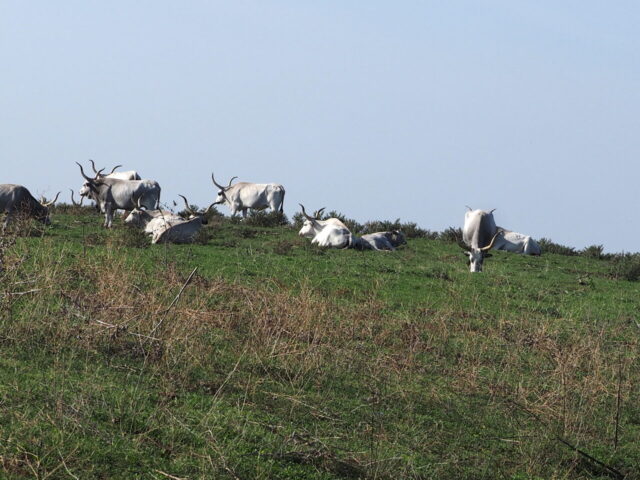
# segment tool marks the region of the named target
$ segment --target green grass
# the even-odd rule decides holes
[[[582,256],[543,255],[540,259],[498,252],[486,262],[484,274],[471,275],[457,245],[438,240],[414,239],[395,253],[316,249],[289,227],[254,227],[214,218],[206,244],[149,246],[142,237],[118,224],[113,231],[102,230],[99,216],[71,211],[54,216],[53,226],[20,238],[4,252],[5,271],[0,276],[0,478],[162,479],[171,478],[289,479],[384,478],[443,479],[616,478],[613,474],[560,442],[558,436],[631,479],[640,478],[639,283],[616,279],[612,261]],[[197,272],[174,306],[169,308],[195,267]]]

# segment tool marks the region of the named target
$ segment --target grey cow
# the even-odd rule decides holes
[[[23,214],[36,219],[46,225],[50,225],[49,211],[48,207],[54,204],[61,193],[59,191],[53,201],[49,202],[40,201],[36,200],[27,188],[21,185],[11,184],[0,184],[0,212],[6,212],[6,217],[3,226],[3,230],[7,227],[14,213]]]
[[[130,211],[135,208],[137,203],[149,209],[158,209],[159,205],[161,189],[159,183],[153,180],[124,180],[102,176],[99,171],[94,178],[87,176],[80,164],[76,162],[80,168],[81,173],[85,181],[80,191],[81,196],[88,197],[95,201],[105,216],[104,226],[110,229],[112,225],[114,212],[118,209]]]

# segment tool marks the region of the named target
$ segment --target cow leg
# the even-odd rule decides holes
[[[249,209],[245,208],[242,208],[242,211],[243,219],[246,219],[247,215],[247,210]]]
[[[104,206],[105,214],[105,222],[104,227],[106,228],[110,228],[112,227],[113,217],[113,210],[112,205],[110,202],[106,202]]]

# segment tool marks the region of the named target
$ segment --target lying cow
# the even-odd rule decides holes
[[[363,235],[356,241],[354,241],[354,248],[379,250],[394,251],[397,247],[406,243],[405,235],[401,232],[397,230],[378,232]]]
[[[202,226],[207,223],[206,215],[215,204],[211,204],[204,212],[198,212],[192,209],[184,196],[180,195],[184,200],[186,208],[190,215],[190,220],[185,220],[180,217],[180,221],[168,221],[158,217],[150,222],[152,224],[152,244],[161,243],[193,243]]]
[[[322,247],[341,248],[347,248],[354,245],[354,237],[344,223],[337,218],[333,218],[322,220],[318,218],[323,209],[316,212],[315,216],[311,216],[306,213],[304,206],[300,204],[303,214],[306,218],[298,235],[308,238],[312,238],[311,243],[316,244]]]
[[[152,234],[155,229],[162,228],[167,223],[172,224],[186,221],[182,217],[170,211],[157,209],[148,210],[137,202],[137,204],[135,209],[131,211],[124,221],[125,224],[143,229],[144,233]]]
[[[528,255],[541,256],[541,246],[530,236],[507,230],[500,227],[497,227],[499,233],[494,243],[493,248],[495,250],[502,250],[510,252]]]

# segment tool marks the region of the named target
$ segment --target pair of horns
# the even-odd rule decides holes
[[[186,209],[190,214],[195,215],[200,215],[199,212],[196,211],[192,209],[186,197],[180,194],[178,195],[183,198],[185,205]],[[206,215],[215,204],[213,202],[201,215]]]
[[[82,205],[84,198],[82,195],[79,203],[75,201],[74,196],[74,190],[72,189],[70,189],[71,193],[71,201],[74,206],[82,206]]]
[[[89,159],[89,161],[92,165],[93,170],[96,175],[96,177],[101,174],[101,173],[104,169],[104,168],[99,171],[96,170],[95,164],[93,160],[91,159]],[[109,174],[110,174],[114,173],[116,169],[122,167],[122,165],[116,165]]]
[[[305,207],[301,204],[299,203],[300,206],[305,217],[309,220],[319,220],[322,214],[326,207],[322,207],[321,209],[317,210],[314,212],[314,216],[311,216],[306,213]]]
[[[239,178],[236,176],[232,177],[230,181],[229,182],[228,186],[225,187],[216,182],[213,172],[212,171],[211,177],[213,182],[215,186],[222,190],[226,190],[230,188],[233,181],[233,180]]]

